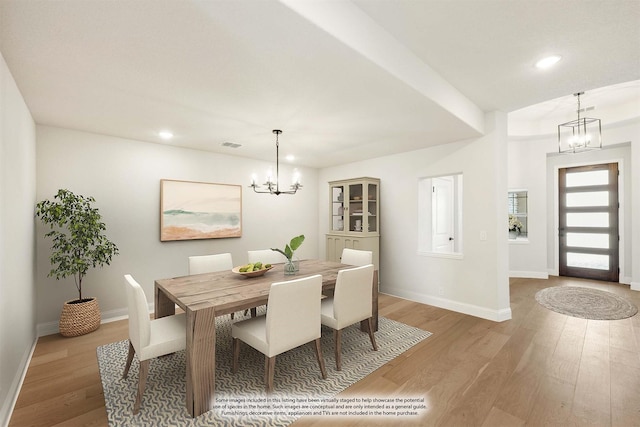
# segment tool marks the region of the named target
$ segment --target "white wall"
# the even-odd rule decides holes
[[[0,425],[7,425],[23,374],[36,340],[35,323],[35,277],[34,272],[35,256],[33,224],[36,187],[35,180],[36,169],[35,158],[35,124],[4,60],[0,54]]]
[[[97,297],[104,317],[126,315],[126,303],[123,286],[123,275],[130,273],[142,284],[149,302],[153,302],[153,283],[155,279],[184,275],[188,273],[187,257],[191,255],[225,252],[231,252],[236,265],[246,263],[246,250],[282,247],[295,235],[305,234],[306,240],[297,253],[302,258],[318,258],[318,226],[317,173],[315,169],[300,168],[304,187],[298,194],[274,196],[253,193],[248,186],[252,173],[263,174],[271,164],[242,158],[51,127],[37,126],[37,200],[52,198],[60,187],[80,194],[93,196],[107,226],[107,236],[118,245],[120,252],[110,266],[90,271],[84,280],[83,295]],[[243,233],[242,238],[165,242],[159,241],[160,179],[170,179],[242,185]],[[44,238],[45,227],[37,221],[37,320],[40,334],[55,333],[60,310],[64,301],[78,297],[72,278],[59,282],[46,276],[49,271],[50,240]],[[292,169],[281,164],[281,176],[290,177]]]
[[[498,227],[499,219],[507,217],[506,190],[506,116],[501,113],[493,113],[486,116],[486,135],[476,140],[464,141],[435,147],[321,170],[319,178],[320,191],[318,202],[324,213],[320,218],[321,254],[325,255],[326,247],[323,237],[329,228],[329,181],[369,176],[381,179],[380,194],[381,211],[380,264],[380,289],[384,292],[493,320],[504,320],[510,318],[508,279],[507,227]],[[464,181],[463,198],[463,259],[418,256],[417,226],[418,222],[418,180],[422,177],[462,173]],[[481,231],[487,232],[487,240],[480,240]],[[322,192],[322,186],[328,189]]]
[[[509,241],[509,269],[511,277],[548,278],[547,257],[547,218],[546,214],[547,194],[546,180],[544,174],[546,167],[546,154],[548,147],[548,140],[533,139],[525,140],[510,141],[508,148],[508,186],[510,190],[515,189],[528,191],[528,241]],[[503,224],[507,228],[508,221],[506,216]],[[505,205],[508,200],[505,196]]]
[[[514,140],[509,141],[508,182],[509,188],[525,189],[529,191],[528,197],[529,217],[528,243],[509,243],[510,274],[515,277],[545,277],[549,274],[557,275],[557,171],[558,167],[567,167],[597,163],[620,162],[621,174],[620,196],[621,200],[621,264],[620,283],[640,282],[640,268],[633,269],[634,265],[640,265],[640,239],[637,235],[640,221],[637,216],[640,193],[635,183],[640,182],[637,171],[640,167],[640,124],[638,120],[603,128],[603,150],[569,155],[558,155],[557,150],[557,141],[553,135]]]
[[[636,249],[630,254],[632,270],[631,273],[632,277],[631,286],[632,290],[640,291],[640,129],[636,133],[637,138],[632,142],[631,157],[631,175],[632,187],[629,192],[631,195],[631,202],[630,202],[632,214],[631,223],[631,229],[627,232],[631,239],[632,248]]]

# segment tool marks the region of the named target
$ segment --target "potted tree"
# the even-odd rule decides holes
[[[94,198],[77,195],[67,189],[60,189],[53,200],[44,200],[36,204],[36,216],[51,228],[44,236],[52,238],[52,253],[50,259],[52,268],[47,277],[55,277],[57,281],[73,275],[78,294],[78,298],[64,303],[59,323],[60,333],[64,336],[78,336],[94,331],[100,326],[100,310],[96,298],[83,296],[82,289],[83,279],[89,269],[109,265],[113,256],[118,254],[118,247],[104,235],[106,227],[97,208],[93,207]]]

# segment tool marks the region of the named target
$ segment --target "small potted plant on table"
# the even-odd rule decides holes
[[[284,255],[287,259],[284,268],[284,275],[294,275],[299,269],[299,261],[293,258],[295,250],[299,248],[305,239],[305,235],[300,235],[291,239],[290,243],[285,246],[284,250],[276,248],[271,248],[271,250],[279,252]]]

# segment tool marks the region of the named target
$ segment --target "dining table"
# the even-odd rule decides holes
[[[186,313],[186,407],[191,417],[196,417],[214,408],[216,324],[215,317],[255,308],[267,304],[271,283],[297,279],[318,274],[322,275],[322,283],[323,295],[331,295],[333,291],[339,271],[354,266],[323,260],[301,260],[296,275],[284,275],[284,264],[274,264],[272,269],[257,277],[247,277],[230,270],[218,272],[161,279],[156,280],[154,288],[155,319],[175,314],[177,306]],[[372,286],[372,310],[374,331],[378,329],[378,271],[375,269]],[[359,328],[368,333],[368,322],[363,320]]]

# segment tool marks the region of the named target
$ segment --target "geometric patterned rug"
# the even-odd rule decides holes
[[[611,292],[595,289],[583,287],[565,286],[558,286],[542,289],[536,293],[535,298],[538,303],[548,309],[563,314],[584,319],[599,320],[619,320],[634,316],[638,311],[637,307],[626,299]]]
[[[342,330],[342,371],[335,370],[333,330],[323,327],[321,345],[327,372],[327,380],[321,378],[312,343],[281,354],[276,359],[273,393],[266,395],[264,384],[264,355],[243,343],[241,347],[238,372],[234,375],[231,371],[232,355],[230,315],[216,318],[216,368],[214,409],[194,419],[188,415],[185,405],[185,356],[183,351],[151,361],[145,392],[139,413],[135,417],[132,413],[138,381],[138,360],[134,359],[127,379],[122,379],[128,348],[128,340],[97,347],[97,354],[107,413],[110,426],[236,426],[240,425],[273,426],[287,426],[302,414],[294,412],[243,411],[238,415],[227,402],[259,401],[267,398],[271,401],[294,401],[301,398],[316,401],[329,399],[428,337],[432,333],[379,316],[379,329],[375,334],[379,351],[373,351],[368,335],[359,330],[359,323]]]

